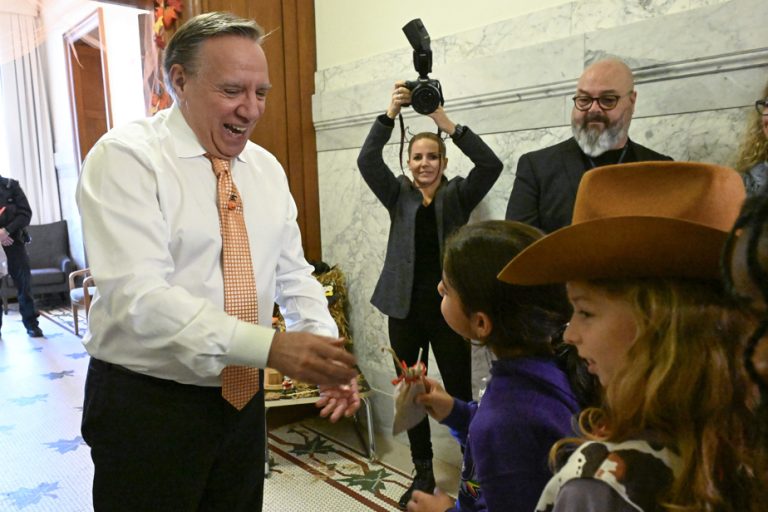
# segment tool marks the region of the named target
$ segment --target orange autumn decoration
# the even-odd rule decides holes
[[[166,34],[169,30],[173,29],[183,9],[182,0],[155,0],[154,22],[153,26],[155,47],[157,48],[157,68],[154,74],[151,91],[151,96],[150,113],[153,115],[159,111],[169,107],[172,103],[172,98],[166,89],[162,77],[162,70],[163,55],[166,44]]]

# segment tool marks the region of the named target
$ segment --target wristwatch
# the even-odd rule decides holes
[[[466,134],[467,129],[466,127],[460,124],[456,124],[454,133],[450,136],[452,140],[457,140],[464,136],[465,132]]]

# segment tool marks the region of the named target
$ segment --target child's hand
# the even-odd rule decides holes
[[[455,506],[455,501],[449,496],[445,494],[437,487],[434,495],[418,491],[414,491],[410,501],[408,502],[407,509],[410,512],[443,512]]]
[[[454,401],[452,397],[434,380],[429,378],[424,378],[426,393],[420,394],[416,396],[416,402],[425,406],[429,415],[437,421],[441,421],[447,417],[453,409]]]

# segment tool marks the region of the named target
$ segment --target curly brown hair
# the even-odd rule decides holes
[[[763,130],[762,121],[762,117],[755,109],[751,109],[746,132],[745,137],[740,146],[734,169],[743,174],[759,163],[768,160],[768,139]],[[768,82],[762,92],[761,100],[768,98]]]

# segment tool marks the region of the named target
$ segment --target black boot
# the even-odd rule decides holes
[[[431,460],[414,460],[415,472],[414,480],[409,488],[402,496],[399,501],[400,510],[405,510],[414,490],[418,490],[428,493],[433,493],[436,485]]]

